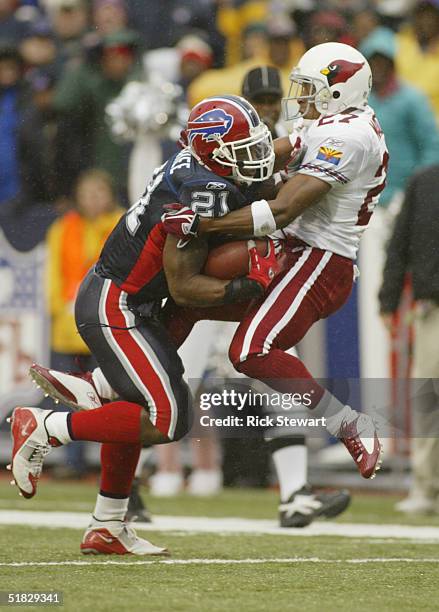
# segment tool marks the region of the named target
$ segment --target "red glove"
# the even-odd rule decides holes
[[[164,208],[165,212],[161,218],[165,231],[180,238],[180,241],[177,247],[181,248],[187,244],[191,238],[196,237],[200,219],[197,213],[196,213],[190,208],[177,203],[165,205]]]
[[[260,284],[266,290],[275,277],[281,270],[281,266],[276,256],[274,243],[272,239],[269,239],[268,246],[268,251],[266,256],[260,256],[257,251],[255,242],[252,240],[248,240],[249,262],[249,273],[247,276],[248,279],[254,280]]]

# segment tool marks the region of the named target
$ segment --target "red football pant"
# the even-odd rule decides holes
[[[252,304],[200,309],[179,309],[173,305],[169,306],[167,328],[178,346],[184,340],[196,321],[202,319],[241,321],[230,346],[229,356],[235,368],[249,377],[266,381],[274,389],[280,392],[292,392],[292,385],[295,392],[312,392],[311,408],[318,404],[325,390],[314,379],[300,359],[285,352],[297,344],[317,320],[325,318],[340,308],[349,297],[353,282],[353,261],[325,250],[308,247],[299,241],[291,240],[286,247],[286,268],[270,286],[264,298]]]

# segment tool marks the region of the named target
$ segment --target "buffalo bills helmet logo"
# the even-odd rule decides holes
[[[344,83],[363,67],[365,63],[356,63],[345,60],[335,60],[326,67],[319,71],[320,73],[326,76],[330,87],[339,83]]]
[[[206,141],[211,141],[215,140],[215,137],[224,137],[231,129],[233,125],[233,116],[227,113],[222,108],[218,108],[207,111],[194,120],[188,122],[187,132],[189,141],[192,145],[194,138],[198,135],[202,136],[202,139]]]

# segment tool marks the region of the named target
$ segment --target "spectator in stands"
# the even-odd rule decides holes
[[[56,40],[59,67],[62,69],[74,62],[78,62],[83,53],[82,38],[86,32],[88,27],[88,11],[84,0],[51,0],[47,4],[48,15],[52,24]]]
[[[223,65],[223,54],[224,40],[218,31],[216,21],[217,4],[208,0],[161,0],[126,0],[129,17],[130,27],[137,30],[141,35],[147,49],[155,49],[165,47],[173,47],[181,37],[189,33],[194,29],[204,31],[214,53],[214,66]]]
[[[93,5],[93,23],[98,34],[103,35],[114,33],[127,28],[128,17],[124,1],[122,0],[94,0]]]
[[[208,70],[191,84],[188,93],[189,106],[193,106],[204,98],[226,92],[230,94],[240,95],[241,85],[245,75],[251,69],[264,64],[271,64],[278,68],[281,73],[283,89],[288,92],[290,83],[289,76],[292,68],[304,52],[304,44],[297,35],[294,24],[286,15],[280,15],[268,22],[267,29],[268,48],[265,57],[254,57],[227,68],[219,70]]]
[[[242,50],[245,33],[255,24],[259,24],[265,21],[269,14],[269,8],[268,3],[263,0],[247,0],[242,1],[230,0],[218,0],[217,23],[218,29],[226,37],[225,46],[225,63],[228,67],[234,65],[242,59]]]
[[[31,102],[24,110],[19,128],[19,158],[21,181],[20,202],[21,206],[31,206],[39,203],[44,204],[55,202],[60,192],[59,183],[63,179],[62,166],[62,153],[58,148],[58,120],[53,108],[53,97],[56,80],[56,76],[53,70],[41,68],[35,68],[25,76],[31,91]]]
[[[213,60],[213,54],[210,45],[200,36],[194,33],[183,37],[177,44],[177,49],[180,54],[180,78],[179,82],[185,93],[190,84],[205,71],[211,67]]]
[[[310,17],[309,24],[309,29],[306,38],[306,44],[307,48],[327,42],[343,42],[349,44],[353,43],[351,39],[347,37],[348,25],[346,20],[340,12],[333,10],[319,10]]]
[[[361,44],[359,48],[368,60],[371,67],[373,79],[372,91],[369,99],[384,132],[390,156],[386,187],[380,199],[380,205],[387,206],[395,196],[401,196],[410,175],[416,170],[439,161],[439,135],[434,115],[428,100],[420,91],[400,80],[397,76],[395,66],[396,49],[395,36],[391,30],[381,27],[374,30]]]
[[[381,23],[379,14],[371,4],[367,3],[360,7],[354,13],[352,17],[352,27],[351,25],[353,40],[353,44],[358,47],[364,39],[366,39]]]
[[[18,196],[20,189],[20,173],[18,149],[18,127],[20,123],[23,111],[29,99],[28,87],[23,79],[23,58],[15,46],[3,45],[0,49],[0,205]]]
[[[437,121],[439,118],[439,79],[437,78],[439,62],[439,0],[418,0],[414,9],[410,25],[402,30],[397,35],[398,47],[396,59],[397,68],[399,75],[412,85],[416,86],[427,95],[434,109]]]
[[[436,382],[439,377],[439,251],[437,247],[439,232],[439,202],[436,196],[439,191],[439,165],[434,165],[415,174],[408,184],[402,208],[397,218],[388,249],[383,281],[379,295],[382,319],[387,328],[393,333],[395,321],[393,316],[398,308],[406,274],[411,273],[413,293],[416,301],[415,332],[413,375],[415,379],[433,379],[429,381],[419,380],[417,387],[422,386],[422,394],[418,392],[412,401],[412,446],[411,461],[413,477],[409,496],[395,506],[399,510],[409,514],[439,512],[439,390]]]
[[[18,0],[0,0],[0,40],[4,44],[7,40],[10,43],[19,43],[25,33],[26,28],[26,24],[18,19],[15,14],[15,12],[18,6]]]
[[[116,182],[116,188],[123,202],[126,203],[127,168],[130,146],[116,143],[112,138],[110,129],[106,121],[105,111],[107,104],[119,94],[125,84],[135,76],[138,69],[136,63],[138,43],[138,35],[129,29],[106,35],[95,52],[98,59],[87,61],[64,74],[57,88],[54,103],[56,110],[60,113],[65,135],[64,160],[71,178],[66,177],[66,190],[70,187],[81,170],[90,167],[99,167],[109,172]]]
[[[267,56],[268,48],[267,33],[265,23],[255,23],[249,25],[244,31],[242,35],[241,52],[242,60],[248,60],[254,58],[262,58]]]
[[[48,252],[47,263],[48,306],[51,319],[51,329],[52,367],[67,370],[77,370],[76,358],[80,357],[83,365],[86,369],[95,367],[90,352],[76,331],[73,308],[78,287],[89,268],[95,262],[106,239],[118,221],[123,211],[118,204],[111,177],[105,171],[91,168],[79,177],[76,187],[75,201],[76,207],[55,221],[49,231],[47,241]],[[75,444],[70,453],[70,447],[66,449],[70,475],[80,475],[85,470],[83,448]]]
[[[20,45],[20,50],[27,69],[31,69],[35,67],[42,67],[55,66],[57,61],[58,52],[53,31],[50,22],[46,19],[39,19],[29,24],[28,29]]]
[[[297,36],[297,32],[295,24],[287,15],[277,15],[268,20],[267,25],[268,49],[268,63],[280,69],[284,87],[286,89],[287,82],[289,86],[289,75],[293,66],[297,63],[297,61],[305,51],[302,40]]]

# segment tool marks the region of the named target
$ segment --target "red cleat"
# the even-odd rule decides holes
[[[59,440],[49,437],[45,427],[45,419],[53,412],[37,408],[17,407],[8,421],[12,423],[11,434],[13,442],[12,461],[8,467],[12,472],[14,479],[11,483],[17,485],[21,494],[26,498],[32,498],[36,493],[38,481],[42,470],[44,458],[54,446],[60,446]]]
[[[75,410],[87,410],[101,407],[105,401],[99,396],[93,381],[91,372],[78,373],[62,372],[46,368],[37,364],[33,364],[29,370],[29,375],[39,388],[40,388],[57,403],[61,403]]]
[[[359,414],[359,416],[352,421],[348,423],[344,421],[340,429],[339,437],[353,458],[361,475],[367,479],[374,478],[376,473],[380,468],[382,461],[382,446],[377,435],[377,430],[373,418],[364,414]]]
[[[156,556],[161,555],[166,556],[170,554],[166,548],[157,547],[148,541],[137,536],[135,531],[128,524],[115,521],[110,523],[106,522],[106,527],[96,527],[95,523],[99,523],[95,519],[92,525],[87,529],[80,547],[82,554],[104,554],[108,555],[112,554],[123,555],[127,554]]]

